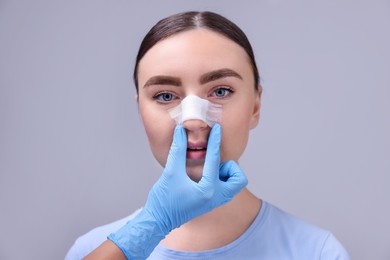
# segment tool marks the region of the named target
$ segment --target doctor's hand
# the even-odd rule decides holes
[[[142,211],[132,220],[131,220],[121,229],[108,237],[111,240],[118,246],[129,259],[140,257],[141,258],[147,258],[153,250],[156,245],[171,231],[192,219],[204,214],[219,206],[228,202],[247,185],[247,180],[244,174],[238,165],[233,161],[229,161],[224,163],[220,163],[220,145],[222,132],[220,125],[216,124],[212,129],[209,136],[205,161],[202,177],[198,183],[193,181],[187,176],[186,167],[187,137],[183,126],[176,126],[166,165],[162,174],[159,179],[150,190],[146,204]]]
[[[168,234],[173,229],[229,201],[240,191],[246,186],[247,180],[240,168],[235,162],[229,161],[220,165],[220,145],[222,133],[221,126],[217,123],[212,129],[209,136],[205,161],[202,177],[198,183],[193,181],[187,176],[186,167],[187,137],[184,129],[181,125],[175,128],[173,140],[163,174],[151,190],[146,204],[145,209],[158,220],[164,233]]]

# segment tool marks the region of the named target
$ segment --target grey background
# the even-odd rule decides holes
[[[233,20],[246,32],[254,47],[264,87],[261,123],[252,133],[250,143],[240,163],[248,176],[250,189],[260,197],[308,221],[333,231],[354,259],[390,259],[390,191],[389,187],[390,159],[390,50],[390,4],[388,0],[360,1],[289,1],[285,0],[271,1],[113,1],[94,0],[76,1],[22,1],[0,0],[0,259],[61,259],[77,237],[94,227],[122,218],[143,205],[148,191],[161,172],[150,152],[134,98],[135,93],[131,78],[137,48],[146,31],[159,19],[173,13],[193,9],[217,11]]]

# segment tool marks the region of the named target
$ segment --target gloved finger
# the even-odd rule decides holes
[[[236,195],[247,185],[248,181],[245,175],[237,163],[231,160],[221,164],[220,167],[219,173],[220,179],[223,179],[224,181],[221,186],[222,186],[222,193],[226,199],[230,200]]]
[[[173,172],[172,169],[177,169],[174,171],[181,171],[185,173],[186,169],[186,160],[187,144],[187,140],[186,133],[183,127],[184,126],[179,125],[177,126],[176,126],[174,131],[172,145],[171,145],[166,164],[165,168],[165,172]]]
[[[203,175],[201,181],[210,182],[214,180],[218,179],[219,172],[220,156],[220,146],[222,133],[222,129],[220,125],[219,124],[215,124],[211,130],[208,140],[207,148],[204,167],[203,170]]]

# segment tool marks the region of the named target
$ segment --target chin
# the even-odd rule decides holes
[[[195,165],[187,164],[186,170],[188,175],[190,179],[196,182],[199,182],[202,177],[203,171],[203,164],[199,164]]]

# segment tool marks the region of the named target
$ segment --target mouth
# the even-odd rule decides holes
[[[187,151],[186,155],[187,159],[198,160],[204,160],[206,155],[207,147],[207,143],[203,142],[193,143],[189,142],[187,146]]]

